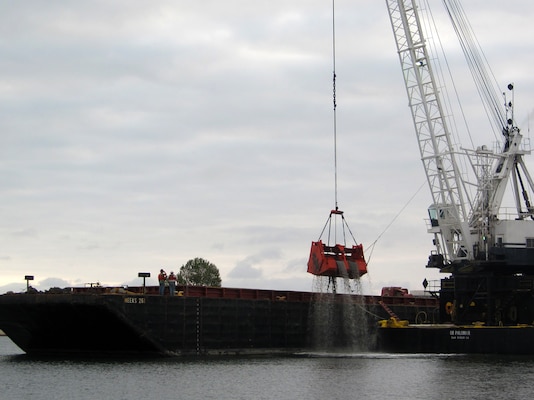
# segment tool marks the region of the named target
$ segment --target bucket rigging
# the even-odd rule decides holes
[[[363,244],[357,244],[342,211],[334,208],[330,214],[318,240],[312,241],[307,272],[319,276],[326,276],[332,278],[338,277],[352,279],[357,279],[367,273],[367,264],[364,257]],[[338,243],[336,239],[337,233],[337,219],[341,222],[341,231],[343,238],[342,243]],[[347,245],[347,231],[355,244]],[[322,237],[328,226],[328,234],[325,242],[323,242]]]

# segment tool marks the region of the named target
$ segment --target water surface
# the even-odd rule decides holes
[[[6,337],[0,337],[0,399],[37,399],[41,400],[86,399],[221,399],[243,400],[256,399],[371,399],[529,399],[534,391],[534,357],[522,357],[447,355],[405,355],[364,353],[338,354],[323,353],[301,354],[291,357],[252,357],[145,359],[39,359],[28,357]]]

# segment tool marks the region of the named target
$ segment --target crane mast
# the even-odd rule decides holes
[[[441,257],[454,262],[471,258],[473,245],[468,224],[468,212],[461,188],[460,174],[450,133],[445,119],[442,105],[422,31],[415,1],[394,1],[388,0],[387,5],[399,56],[420,151],[421,158],[432,197],[433,203],[429,208],[431,227],[430,231],[434,234],[438,253],[432,262],[443,263]]]

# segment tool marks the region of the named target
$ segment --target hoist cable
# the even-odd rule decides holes
[[[333,129],[334,151],[334,181],[335,209],[338,210],[338,194],[337,161],[337,125],[336,110],[337,106],[336,99],[336,47],[335,24],[335,0],[332,0],[332,46],[333,80]]]
[[[410,198],[403,206],[399,211],[389,223],[378,236],[367,248],[369,251],[367,254],[367,262],[369,265],[371,258],[372,254],[374,250],[374,248],[377,243],[386,232],[393,224],[404,211],[413,200],[416,196],[426,184],[428,182],[424,181]]]
[[[500,103],[500,99],[495,89],[498,85],[475,35],[462,7],[456,0],[442,0],[454,28],[467,61],[470,70],[477,87],[479,94],[488,115],[492,117],[493,123],[499,132],[504,132],[507,125],[507,120]]]

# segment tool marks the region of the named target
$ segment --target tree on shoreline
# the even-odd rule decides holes
[[[182,265],[177,276],[177,282],[182,285],[210,286],[215,287],[221,287],[221,280],[218,268],[210,262],[202,258],[197,257],[186,262],[186,264]]]

